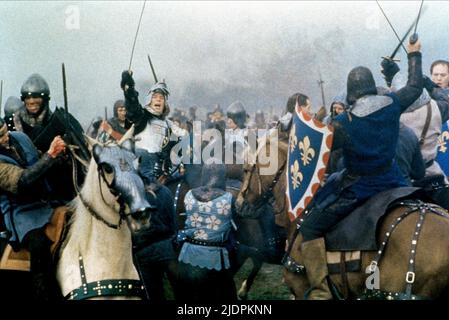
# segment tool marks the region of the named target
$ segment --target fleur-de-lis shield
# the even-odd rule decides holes
[[[290,135],[289,140],[289,152],[287,162],[288,166],[286,171],[287,177],[287,187],[286,194],[289,204],[289,216],[292,221],[300,216],[319,188],[322,181],[323,181],[330,155],[332,143],[333,133],[331,127],[325,125],[310,116],[306,113],[297,109],[293,115]]]
[[[447,177],[449,174],[449,122],[445,122],[443,125],[442,129],[442,133],[438,139],[437,152],[437,156],[435,160],[436,160]]]

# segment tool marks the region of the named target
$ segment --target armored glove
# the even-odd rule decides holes
[[[125,70],[124,72],[123,70],[121,77],[121,81],[120,85],[122,89],[126,91],[129,88],[134,88],[135,83],[133,78],[132,77],[132,72],[127,70]]]
[[[425,74],[423,77],[423,87],[430,93],[432,93],[433,89],[438,88],[440,87],[435,83],[428,77]]]
[[[388,87],[390,87],[393,79],[396,74],[396,73],[400,71],[399,67],[394,61],[387,59],[384,58],[381,63],[381,67],[382,67],[381,73],[383,74]]]

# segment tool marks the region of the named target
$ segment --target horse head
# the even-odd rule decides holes
[[[134,141],[130,139],[131,134],[128,133],[117,143],[102,144],[88,137],[85,138],[89,141],[93,157],[91,165],[96,166],[99,188],[99,195],[108,206],[116,209],[120,215],[120,221],[125,219],[132,233],[135,233],[150,226],[151,211],[156,210],[156,206],[149,203],[150,196],[147,197],[144,184],[142,178],[138,175],[139,159],[135,153]],[[107,221],[103,216],[103,221]]]
[[[243,217],[253,217],[257,216],[259,209],[274,197],[275,202],[280,201],[283,205],[285,190],[285,168],[288,150],[288,145],[283,134],[278,135],[276,130],[276,134],[272,134],[258,141],[259,146],[257,151],[253,152],[249,149],[246,151],[250,154],[247,155],[248,162],[244,164],[243,171],[243,180],[241,189],[236,200],[236,205],[237,213]],[[263,163],[259,160],[263,151],[268,159],[275,159],[272,157],[277,157],[277,167],[270,173],[264,173],[264,169],[271,164]]]

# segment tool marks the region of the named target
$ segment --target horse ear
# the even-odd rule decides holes
[[[129,139],[127,139],[121,143],[121,147],[133,153],[135,153],[135,144],[133,140]]]
[[[97,163],[98,165],[99,158],[103,150],[103,146],[97,143],[98,144],[93,145],[93,156],[95,160]]]
[[[119,141],[118,144],[119,145],[121,145],[123,142],[132,138],[134,134],[134,127],[135,129],[134,123],[130,128]]]
[[[89,150],[92,152],[94,145],[98,144],[102,145],[101,143],[87,135],[84,135],[85,138],[87,142]]]

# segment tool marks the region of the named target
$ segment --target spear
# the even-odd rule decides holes
[[[324,81],[322,79],[321,73],[319,70],[319,77],[318,84],[320,88],[321,92],[322,99],[322,103],[325,108],[326,105],[325,101],[324,88]]]
[[[63,86],[63,90],[64,104],[65,114],[66,126],[67,130],[68,130],[70,126],[69,119],[68,103],[67,94],[67,90],[66,77],[65,66],[63,62],[62,64],[62,68]]]

